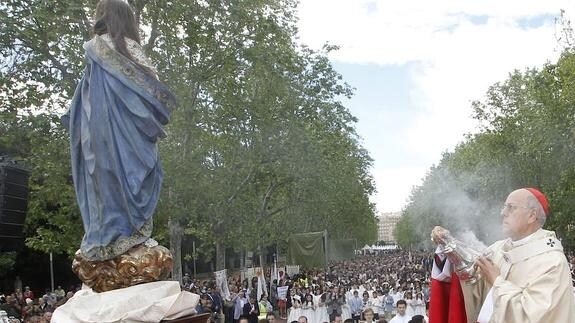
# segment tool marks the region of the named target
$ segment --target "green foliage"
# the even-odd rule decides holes
[[[0,252],[0,276],[4,276],[11,271],[16,262],[16,260],[17,252],[13,251],[9,252]]]
[[[176,221],[198,240],[199,257],[207,258],[215,249],[215,242],[236,248],[255,248],[284,241],[291,233],[328,229],[332,238],[357,238],[362,245],[376,240],[376,221],[373,207],[368,198],[374,191],[373,180],[369,174],[372,161],[360,144],[354,128],[355,119],[339,100],[352,95],[352,89],[344,83],[327,58],[327,53],[335,48],[327,46],[321,51],[314,51],[296,44],[295,0],[193,1],[158,1],[131,0],[142,26],[144,48],[157,66],[160,76],[175,92],[179,104],[167,129],[169,136],[160,143],[165,179],[155,220],[155,235],[165,243],[169,238],[168,220]],[[65,110],[83,68],[82,43],[90,37],[90,22],[96,0],[70,1],[23,0],[6,2],[0,16],[0,52],[8,58],[0,67],[0,99],[4,108],[0,112],[0,152],[10,154],[23,161],[32,169],[30,203],[26,229],[27,245],[38,250],[73,254],[81,239],[81,222],[71,183],[67,134],[58,123],[57,116]]]
[[[418,241],[414,228],[414,224],[412,222],[411,217],[403,215],[397,224],[394,232],[394,236],[396,240],[398,245],[402,248],[408,248],[413,247],[418,245],[420,241]]]

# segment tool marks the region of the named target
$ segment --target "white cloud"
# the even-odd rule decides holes
[[[410,194],[412,187],[419,185],[427,170],[426,167],[393,167],[393,168],[374,169],[373,175],[378,187],[378,191],[372,198],[372,202],[376,203],[380,212],[392,212],[399,211],[405,204]]]
[[[557,57],[554,22],[548,20],[535,28],[522,26],[522,21],[546,15],[557,16],[562,8],[570,15],[575,15],[575,1],[557,0],[544,1],[530,0],[470,0],[456,1],[446,0],[430,1],[424,0],[408,1],[328,0],[302,0],[299,9],[300,41],[314,48],[319,48],[326,42],[340,46],[341,50],[333,54],[332,59],[337,62],[387,65],[413,63],[409,74],[416,86],[411,90],[412,95],[411,102],[417,102],[415,106],[404,108],[418,110],[418,114],[404,130],[405,145],[408,151],[419,158],[419,162],[407,160],[404,168],[375,167],[374,174],[379,192],[374,198],[380,211],[397,211],[404,205],[411,188],[418,184],[427,167],[439,160],[441,152],[452,148],[463,139],[463,134],[474,131],[475,123],[471,116],[470,101],[482,98],[489,85],[505,79],[508,73],[515,69],[538,66]],[[428,166],[421,168],[421,161]]]
[[[300,26],[300,37],[303,42],[313,47],[319,47],[327,41],[340,45],[342,49],[334,55],[334,59],[349,62],[389,64],[399,64],[411,61],[428,60],[439,49],[437,41],[443,41],[450,38],[450,31],[456,26],[468,22],[470,16],[488,16],[499,25],[497,29],[518,29],[517,19],[532,17],[543,14],[557,15],[560,9],[567,9],[569,13],[575,10],[575,5],[567,1],[519,1],[515,0],[501,1],[468,0],[464,1],[428,1],[424,0],[408,1],[325,0],[302,0],[299,7]],[[495,33],[492,38],[502,39],[506,34]],[[444,50],[458,45],[453,43]]]
[[[463,139],[463,134],[474,130],[475,122],[471,118],[471,100],[481,99],[489,86],[494,83],[505,79],[508,73],[515,69],[521,69],[540,65],[558,55],[554,50],[555,42],[552,31],[554,27],[547,25],[526,31],[516,27],[490,20],[483,26],[464,24],[448,35],[442,35],[438,37],[434,50],[429,51],[429,57],[425,66],[413,72],[417,92],[420,98],[419,107],[422,112],[406,131],[408,147],[424,157],[438,156],[440,151],[450,148]]]

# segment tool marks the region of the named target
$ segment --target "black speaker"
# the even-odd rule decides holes
[[[19,165],[12,163],[0,163],[0,245],[5,244],[14,244],[15,240],[23,240],[23,230],[27,209],[27,205],[29,190],[28,183],[29,175],[29,171]]]

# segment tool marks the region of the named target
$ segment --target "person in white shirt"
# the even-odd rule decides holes
[[[406,291],[404,300],[405,300],[407,306],[406,307],[406,315],[409,317],[413,317],[411,316],[415,315],[415,310],[413,296],[411,292],[407,292]]]
[[[373,305],[372,309],[374,310],[374,317],[377,321],[378,320],[380,316],[380,314],[383,319],[384,309],[383,301],[384,295],[383,297],[383,292],[380,288],[375,292],[373,294]]]
[[[362,303],[361,312],[362,312],[369,308],[372,308],[372,299],[371,299],[368,291],[365,291],[362,296]]]
[[[406,310],[407,306],[405,300],[399,300],[396,305],[397,313],[391,320],[389,323],[409,323],[411,317],[406,314]]]
[[[404,290],[403,292],[402,287],[398,287],[396,290],[395,294],[393,294],[394,302],[396,305],[397,303],[397,301],[405,299],[404,298]]]
[[[420,315],[425,316],[425,303],[423,299],[423,294],[421,293],[417,293],[416,298],[413,302],[412,305],[414,308],[414,315]]]

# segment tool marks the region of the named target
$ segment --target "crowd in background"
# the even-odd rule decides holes
[[[405,320],[397,322],[423,322],[427,316],[427,309],[430,297],[430,274],[433,262],[432,255],[424,252],[395,250],[391,251],[377,251],[358,256],[354,259],[330,264],[329,272],[324,269],[303,270],[297,274],[280,278],[270,278],[268,272],[266,290],[258,299],[257,293],[257,278],[241,280],[238,276],[229,276],[228,283],[230,295],[226,300],[214,280],[193,280],[186,275],[183,281],[183,288],[192,292],[200,294],[202,300],[197,311],[213,313],[213,322],[237,323],[243,318],[247,318],[249,323],[268,322],[272,323],[277,318],[288,322],[301,321],[303,316],[311,323],[336,322],[357,322],[361,321],[374,322],[393,322],[394,316],[401,316]],[[277,291],[287,285],[287,294],[283,298]]]
[[[7,316],[15,322],[36,323],[45,323],[50,322],[53,311],[58,307],[66,303],[74,294],[77,289],[71,286],[66,292],[60,285],[53,292],[46,288],[44,295],[39,296],[35,295],[28,285],[21,289],[17,280],[14,291],[5,294],[0,291],[0,311],[6,312]]]
[[[196,308],[197,313],[212,313],[212,322],[225,323],[242,323],[246,318],[248,323],[274,323],[276,319],[291,323],[306,320],[302,323],[345,322],[386,322],[417,323],[426,321],[430,296],[430,275],[433,263],[432,253],[416,251],[386,250],[368,252],[353,259],[340,262],[331,263],[328,272],[324,269],[307,269],[291,276],[284,274],[280,278],[271,276],[270,272],[266,270],[266,282],[265,289],[258,298],[257,278],[241,280],[239,275],[230,275],[227,282],[230,295],[224,295],[213,279],[192,279],[187,273],[183,279],[181,288],[200,295],[200,301]],[[14,291],[4,294],[0,290],[0,311],[4,311],[11,317],[22,322],[50,322],[52,312],[73,296],[77,288],[71,287],[66,291],[60,285],[52,292],[47,289],[43,295],[37,295],[27,286],[21,288],[21,282],[16,281]],[[575,256],[569,255],[573,277],[575,277]],[[403,316],[402,320],[393,321],[394,316]],[[287,290],[284,296],[278,294],[278,290]]]

